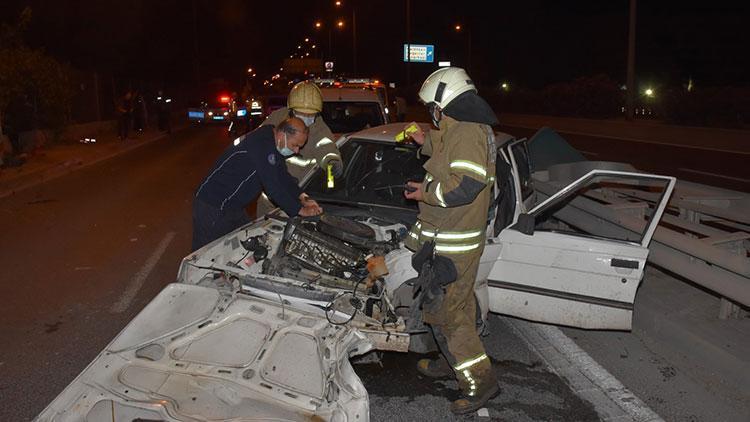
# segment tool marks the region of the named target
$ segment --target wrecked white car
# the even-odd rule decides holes
[[[327,211],[321,218],[288,218],[279,209],[192,253],[184,259],[176,281],[159,294],[41,414],[38,420],[313,420],[368,421],[368,395],[347,359],[372,350],[423,350],[429,336],[411,311],[413,293],[409,281],[417,276],[402,240],[416,217],[416,204],[403,198],[404,182],[423,179],[424,171],[415,145],[395,140],[404,125],[392,124],[360,131],[337,141],[346,166],[342,176],[331,182],[315,169],[304,179],[305,190]],[[487,240],[475,289],[481,310],[550,323],[593,329],[630,329],[635,295],[644,273],[649,243],[675,183],[674,178],[640,173],[593,170],[542,202],[536,202],[526,141],[498,133],[495,200],[488,214]],[[625,187],[661,195],[653,207],[637,209],[643,223],[639,231],[625,236],[608,233],[584,233],[556,219],[577,196],[613,186]]]

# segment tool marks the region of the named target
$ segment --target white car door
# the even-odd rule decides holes
[[[493,312],[541,322],[592,329],[609,329],[630,330],[634,298],[643,276],[650,240],[663,213],[675,182],[675,178],[647,174],[597,170],[593,170],[518,218],[516,223],[505,229],[494,239],[489,239],[480,267],[480,277],[486,275],[489,294],[489,309]],[[645,209],[641,231],[619,239],[610,233],[585,234],[566,226],[554,226],[555,214],[561,212],[578,197],[596,195],[612,188],[638,189],[661,193],[660,200],[652,207]]]

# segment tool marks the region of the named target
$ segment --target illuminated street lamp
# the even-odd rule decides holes
[[[505,82],[501,83],[501,89],[504,91],[508,91],[510,88],[509,83]]]
[[[253,69],[252,68],[248,68],[247,71],[247,73],[252,73]]]
[[[457,31],[461,31],[462,27],[460,24],[456,24],[455,26],[455,30]]]
[[[339,29],[343,29],[344,25],[344,20],[340,19],[333,24],[328,24],[328,54],[329,58],[333,58],[332,49],[332,27],[335,25]],[[323,28],[323,23],[319,20],[314,23],[315,29],[320,30]],[[314,44],[312,48],[316,48]]]
[[[353,7],[351,7],[351,17],[352,39],[352,50],[353,70],[356,74],[357,70],[357,40],[356,9]],[[343,9],[343,2],[340,0],[336,0],[334,3],[337,8]],[[343,29],[344,25],[344,21],[339,19],[336,24],[339,29]]]
[[[650,98],[654,97],[654,90],[651,88],[646,88],[644,92],[646,96]]]

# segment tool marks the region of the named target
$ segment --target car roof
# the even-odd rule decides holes
[[[374,127],[367,128],[349,135],[348,138],[354,138],[390,142],[401,142],[395,140],[396,135],[404,130],[411,122],[397,122]],[[495,131],[495,142],[499,147],[517,139],[514,136],[503,132]],[[421,127],[424,132],[428,132],[432,127],[431,123],[419,122],[415,122]]]
[[[320,88],[324,102],[339,102],[348,101],[371,102],[376,102],[380,103],[380,100],[377,94],[374,90],[366,88],[326,88]]]
[[[410,123],[401,122],[399,123],[392,123],[374,127],[364,129],[360,131],[352,133],[349,138],[367,139],[371,140],[397,142],[395,138],[398,133],[403,131]],[[430,124],[426,123],[418,123],[424,132],[428,131],[430,128]]]

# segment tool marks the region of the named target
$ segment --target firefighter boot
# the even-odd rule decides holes
[[[453,402],[450,407],[451,412],[458,415],[466,414],[474,412],[484,407],[486,403],[500,392],[496,376],[489,359],[486,355],[482,355],[481,357],[467,363],[471,365],[459,364],[455,369],[463,395],[463,397]]]
[[[420,359],[417,363],[417,371],[423,375],[432,378],[443,378],[452,376],[454,373],[446,358],[442,354],[436,359],[427,359],[429,358]]]

